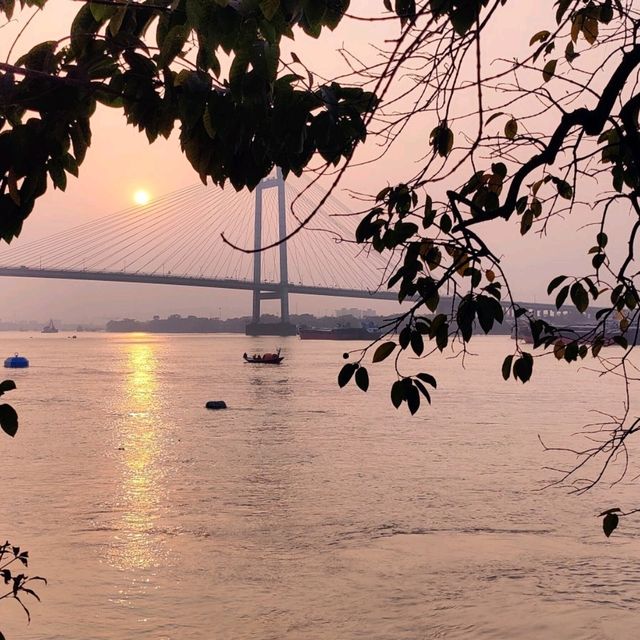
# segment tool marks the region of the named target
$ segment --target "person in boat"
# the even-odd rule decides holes
[[[243,353],[243,358],[246,359],[248,358],[246,357],[248,357],[246,352]]]

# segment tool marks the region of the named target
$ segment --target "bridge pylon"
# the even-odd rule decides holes
[[[279,166],[274,175],[262,180],[256,188],[255,197],[254,253],[253,274],[253,299],[252,322],[246,326],[246,334],[255,336],[262,335],[273,335],[284,336],[295,335],[297,331],[296,326],[290,323],[289,312],[289,299],[288,264],[287,247],[286,242],[281,242],[278,248],[279,252],[279,270],[280,280],[278,291],[265,291],[262,285],[262,275],[261,271],[262,263],[262,235],[263,197],[264,191],[273,188],[277,189],[279,239],[283,240],[286,236],[286,203],[285,182]],[[261,301],[267,299],[280,299],[280,323],[261,323]]]

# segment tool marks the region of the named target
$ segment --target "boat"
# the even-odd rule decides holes
[[[5,359],[4,364],[4,368],[25,368],[29,367],[29,362],[27,358],[23,356],[19,356],[17,352],[13,355]]]
[[[243,358],[246,362],[256,364],[280,364],[284,358],[284,357],[280,355],[280,349],[279,347],[275,353],[256,354],[249,356],[246,352],[243,354]]]
[[[305,328],[301,327],[298,331],[300,339],[305,340],[376,340],[382,336],[383,332],[377,328],[373,327],[358,327],[340,326],[332,329],[321,329]]]
[[[58,329],[55,326],[52,319],[50,319],[49,323],[43,327],[41,333],[50,334],[58,333]]]

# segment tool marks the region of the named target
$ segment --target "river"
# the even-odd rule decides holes
[[[3,536],[30,551],[29,573],[46,576],[50,584],[35,587],[43,602],[29,600],[31,624],[14,601],[0,601],[0,628],[9,640],[78,640],[341,639],[524,638],[599,639],[636,637],[640,586],[640,517],[628,520],[607,540],[595,515],[608,506],[636,507],[633,485],[603,486],[580,498],[562,490],[541,490],[554,475],[543,468],[559,459],[543,451],[537,435],[554,444],[570,442],[570,434],[594,419],[591,409],[620,412],[622,399],[616,380],[546,358],[537,363],[533,381],[526,386],[501,380],[500,363],[513,347],[508,337],[481,338],[465,363],[440,357],[424,368],[439,378],[432,405],[411,418],[405,406],[397,412],[389,401],[390,364],[370,366],[371,388],[367,395],[350,386],[340,391],[335,382],[345,344],[237,336],[164,336],[140,334],[56,334],[2,333],[0,354],[22,353],[31,359],[31,368],[7,372],[19,388],[3,397],[19,410],[21,425],[15,440],[2,436]],[[278,340],[286,359],[279,368],[242,363],[241,353],[274,349]],[[206,400],[226,400],[226,411],[206,411]]]

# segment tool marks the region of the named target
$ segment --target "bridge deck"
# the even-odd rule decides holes
[[[162,274],[135,273],[103,271],[38,269],[25,267],[0,267],[0,277],[20,277],[54,279],[155,284],[254,291],[256,287],[252,281],[232,279],[216,279]],[[397,300],[397,292],[383,290],[371,291],[290,284],[287,291],[292,294],[298,294],[376,300]],[[518,304],[532,311],[540,313],[548,312],[553,314],[557,313],[555,305],[551,303],[519,302]],[[280,292],[280,283],[263,282],[258,289],[263,292]],[[569,313],[576,310],[568,308]],[[589,311],[595,312],[595,308]]]
[[[156,284],[241,290],[253,291],[256,287],[252,281],[230,279],[215,279],[183,276],[154,274],[100,271],[86,271],[39,269],[23,267],[0,267],[0,276],[93,281]],[[311,295],[388,300],[397,300],[397,293],[390,291],[368,291],[304,285],[298,285],[291,283],[287,286],[289,293]],[[259,289],[264,292],[272,292],[276,293],[280,291],[280,283],[262,282]]]

